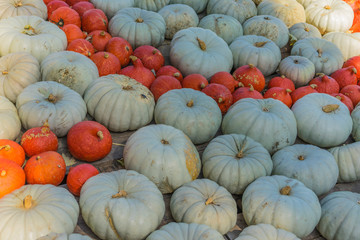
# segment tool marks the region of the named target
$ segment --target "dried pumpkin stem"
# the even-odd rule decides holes
[[[55,103],[57,99],[56,98],[53,94],[49,94],[48,99],[47,100],[52,103]]]
[[[210,197],[206,200],[205,205],[213,204],[214,199],[211,197]]]
[[[23,5],[22,2],[17,2],[19,3],[15,3],[14,7],[21,7]]]
[[[137,59],[137,57],[133,55],[132,55],[129,57],[132,62],[136,61]]]
[[[298,160],[302,161],[303,160],[305,159],[303,155],[299,155],[301,156],[298,156]]]
[[[123,88],[121,89],[125,90],[129,90],[133,89],[133,87],[128,85],[127,86],[123,86]]]
[[[23,205],[25,209],[28,209],[32,207],[32,197],[31,195],[27,195],[24,199],[23,201]]]
[[[121,146],[125,146],[125,144],[115,143],[111,143],[114,145]]]
[[[318,57],[322,57],[322,53],[323,53],[322,49],[318,49],[317,51],[318,53]]]
[[[304,31],[309,32],[310,31],[308,27],[306,27],[305,26]]]
[[[192,99],[188,102],[187,102],[186,106],[187,104],[187,107],[191,107],[195,104],[194,103]]]
[[[257,47],[262,47],[267,43],[269,42],[267,41],[263,41],[265,42],[258,42],[254,43],[254,46]]]
[[[289,195],[291,191],[292,190],[290,186],[286,186],[284,187],[280,190],[280,194],[283,195]]]
[[[0,150],[4,149],[5,151],[9,151],[11,149],[10,145],[2,145],[4,146],[0,146]]]
[[[219,99],[218,97],[218,103],[222,103],[223,101],[224,100],[220,97]]]
[[[169,143],[167,140],[163,139],[161,141],[162,144],[166,145],[170,144]]]
[[[336,110],[340,107],[338,104],[328,104],[330,105],[326,105],[322,107],[323,112],[328,113],[332,112]]]
[[[236,155],[237,158],[242,158],[244,155],[244,149],[246,146],[246,144],[247,142],[245,138],[244,141],[242,143],[241,147],[239,151]]]
[[[8,71],[4,70],[3,72],[2,70],[2,75],[7,75],[8,73]]]
[[[101,140],[103,140],[104,136],[102,131],[99,131],[98,130],[97,135],[100,139]]]
[[[206,50],[206,46],[205,42],[198,38],[196,38],[198,42],[200,49],[204,51]]]
[[[323,9],[330,10],[331,8],[331,6],[327,5],[323,7],[325,8]]]
[[[126,197],[127,196],[127,192],[123,190],[121,190],[116,194],[111,197],[113,198],[117,198]]]
[[[137,23],[143,23],[145,21],[140,17],[135,20]]]

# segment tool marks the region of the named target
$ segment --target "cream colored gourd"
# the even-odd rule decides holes
[[[299,2],[302,6],[303,4],[303,6],[305,10],[307,6],[311,4],[311,3],[317,1],[315,0],[297,0],[297,2]]]
[[[164,124],[172,126],[184,132],[191,140],[195,144],[202,144],[212,139],[216,134],[221,124],[222,116],[220,109],[214,99],[202,92],[187,88],[170,90],[159,98],[155,107],[154,116],[155,122],[158,124]]]
[[[174,35],[174,34],[180,30],[185,29],[191,27],[196,27],[199,23],[199,18],[197,14],[194,9],[193,10],[190,6],[183,4],[171,4],[165,6],[158,11],[158,13],[164,18],[166,25],[165,39],[172,39]]]
[[[335,32],[331,32],[324,35],[323,38],[333,43],[339,48],[342,53],[344,61],[345,61],[350,58],[355,56],[360,55],[360,33],[353,33]]]
[[[11,53],[4,56],[0,58],[0,95],[8,98],[11,102],[15,103],[17,97],[23,90],[27,86],[36,82],[40,80],[41,73],[40,70],[40,66],[38,60],[29,53],[23,52],[19,52],[17,53]]]
[[[155,12],[157,12],[162,8],[170,3],[170,0],[134,0],[135,4],[134,7],[139,8],[150,11]]]
[[[292,233],[279,228],[275,228],[273,225],[267,224],[255,224],[257,225],[252,225],[247,227],[242,230],[240,234],[235,240],[301,240],[298,238]]]
[[[302,22],[292,25],[289,29],[289,33],[295,37],[297,39],[295,40],[300,40],[304,38],[311,37],[321,38],[322,37],[321,34],[318,29],[314,26],[308,23]]]
[[[290,79],[294,82],[296,88],[307,85],[314,77],[315,75],[315,67],[313,63],[308,59],[304,57],[300,56],[288,56],[281,61],[279,66],[279,70],[280,74],[285,76]]]
[[[105,13],[109,21],[116,13],[116,12],[124,8],[133,7],[134,7],[135,3],[134,0],[90,0],[90,2],[96,7],[94,8],[100,9]]]
[[[193,8],[196,12],[196,13],[200,13],[204,11],[208,3],[208,0],[199,0],[195,1],[191,0],[170,0],[170,4],[184,4],[188,5]]]
[[[84,120],[87,112],[86,105],[81,96],[73,90],[59,83],[51,81],[42,81],[30,85],[23,90],[19,95],[16,102],[16,106],[23,126],[26,129],[42,126],[47,120],[52,132],[54,132],[59,137],[65,136],[72,126],[79,122]]]
[[[231,194],[224,188],[220,186],[215,182],[205,178],[203,179],[197,179],[184,185],[176,190],[171,197],[170,204],[170,208],[172,215],[176,222],[195,223],[208,225],[222,234],[226,233],[235,226],[237,217],[237,208],[236,203]]]
[[[47,235],[39,238],[36,240],[92,240],[91,238],[85,235],[78,234],[74,233],[73,234],[59,233],[50,233]]]
[[[278,175],[260,177],[249,185],[242,196],[242,209],[245,221],[249,225],[259,224],[261,223],[270,224],[279,228],[294,233],[298,238],[303,238],[310,234],[314,229],[320,218],[321,214],[321,207],[318,198],[315,193],[298,180]]]
[[[129,130],[135,130],[150,123],[153,118],[155,103],[153,95],[148,88],[128,76],[115,74],[110,74],[99,78],[92,82],[84,93],[84,100],[86,103],[89,114],[94,117],[96,121],[102,124],[111,131],[116,132],[123,132]]]
[[[21,129],[21,123],[17,110],[15,106],[11,101],[6,98],[2,96],[0,96],[0,139],[7,139],[14,140],[19,136]]]
[[[229,46],[233,56],[234,68],[235,69],[244,65],[252,64],[260,70],[264,76],[268,76],[274,73],[278,67],[281,60],[281,53],[280,49],[274,42],[267,38],[262,36],[250,35],[242,36],[236,38]]]
[[[94,62],[87,57],[79,53],[71,51],[61,51],[49,55],[42,61],[41,66],[41,73],[42,81],[55,81],[64,85],[77,92],[82,96],[89,85],[99,77],[99,73],[97,68]]]
[[[187,224],[189,223],[182,223],[170,222],[159,229],[150,234],[145,240],[175,240],[179,239],[184,240],[209,240],[207,239],[216,240],[223,240],[224,238],[220,233],[206,225],[202,224],[193,223]]]
[[[52,232],[60,232],[69,234],[73,232],[77,224],[79,213],[79,206],[75,198],[69,191],[62,187],[56,187],[49,184],[45,185],[33,184],[25,185],[0,199],[0,211],[3,215],[0,219],[0,239],[11,239],[34,240]]]
[[[259,15],[251,18],[247,20],[243,23],[244,35],[252,35],[263,36],[271,40],[280,48],[284,47],[288,43],[289,39],[289,32],[287,27],[282,20],[273,16],[269,15]]]
[[[206,147],[202,155],[203,173],[204,177],[214,181],[228,190],[231,194],[242,194],[246,187],[255,180],[260,177],[270,175],[273,167],[273,163],[269,152],[259,143],[247,136],[240,134],[229,134],[227,135],[221,135],[213,139]]]
[[[18,16],[0,20],[0,40],[1,44],[0,51],[0,56],[15,52],[27,52],[33,55],[40,63],[45,57],[51,53],[65,50],[67,46],[67,39],[64,32],[54,24],[44,20],[42,18],[35,16]]]
[[[21,16],[37,16],[46,20],[48,16],[47,12],[47,8],[43,0],[0,0],[0,19],[5,19],[10,17]]]
[[[136,240],[143,239],[158,227],[165,213],[165,205],[162,194],[156,186],[145,176],[134,171],[128,170],[119,170],[106,173],[101,173],[87,180],[81,190],[79,202],[83,219],[90,228],[100,239],[113,240],[123,239],[124,240]]]
[[[126,143],[123,153],[125,168],[130,170],[134,170],[148,177],[160,190],[164,194],[171,193],[176,189],[186,183],[195,180],[199,175],[201,168],[201,163],[198,151],[187,136],[181,131],[171,126],[160,124],[155,125],[149,125],[138,130],[130,136]]]
[[[257,15],[271,15],[278,18],[284,22],[288,28],[295,24],[299,22],[305,22],[306,18],[304,7],[299,3],[295,0],[265,0],[267,1],[263,1],[258,5],[257,9],[258,11]]]
[[[306,22],[311,24],[318,28],[321,34],[324,34],[330,32],[344,32],[350,29],[352,25],[354,17],[354,13],[351,7],[345,1],[333,0],[318,0],[314,1],[306,7]]]
[[[211,14],[202,18],[199,23],[199,27],[212,30],[214,32],[223,39],[224,39],[227,44],[230,44],[235,38],[243,35],[243,30],[242,26],[238,20],[231,16],[222,14]]]

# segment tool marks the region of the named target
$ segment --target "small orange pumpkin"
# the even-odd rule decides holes
[[[60,28],[67,24],[74,24],[80,28],[81,28],[81,20],[79,14],[74,10],[69,7],[61,7],[52,12],[51,16],[49,17],[49,21],[55,24]]]
[[[68,187],[69,191],[76,196],[80,196],[81,189],[85,182],[90,178],[98,174],[99,174],[99,172],[95,167],[90,164],[81,164],[74,167],[71,167],[68,174],[66,182]]]
[[[130,57],[133,53],[133,49],[129,42],[126,40],[120,37],[112,37],[108,42],[106,46],[105,51],[109,52],[113,54],[119,59],[122,68],[123,67],[128,65],[130,61]]]
[[[1,198],[5,195],[19,188],[25,184],[25,174],[23,169],[16,163],[10,160],[2,158],[0,158],[0,198]]]
[[[181,82],[183,88],[191,88],[195,90],[201,91],[209,84],[208,81],[203,75],[193,73],[195,74],[191,74],[185,77]]]
[[[121,68],[120,62],[116,56],[108,52],[100,51],[91,56],[90,59],[94,62],[98,69],[100,78],[102,76],[103,76],[111,74],[117,74],[120,72]]]
[[[3,158],[14,161],[16,163],[21,167],[25,161],[25,152],[23,148],[19,144],[14,141],[6,139],[0,139],[0,158]]]
[[[87,57],[91,57],[95,52],[95,49],[93,45],[88,41],[84,39],[75,39],[69,44],[68,45],[67,50],[77,52]]]
[[[76,39],[85,39],[87,35],[77,26],[74,24],[68,24],[64,26],[63,26],[62,30],[65,32],[67,39],[68,44],[69,44]]]

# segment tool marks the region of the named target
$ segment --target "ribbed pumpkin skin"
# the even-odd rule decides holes
[[[36,240],[91,240],[91,238],[85,235],[83,235],[75,233],[68,234],[64,233],[52,233],[54,232],[50,233],[45,236],[39,238]]]
[[[206,7],[208,3],[208,0],[200,0],[196,1],[190,0],[170,0],[170,3],[168,4],[184,4],[188,5],[193,8],[196,12],[197,13],[199,13],[203,11]]]
[[[129,7],[134,7],[135,3],[134,0],[90,0],[90,2],[96,7],[94,8],[100,9],[104,12],[109,20],[116,14],[116,12],[120,10],[121,9]]]
[[[279,66],[280,74],[285,76],[290,79],[294,82],[296,88],[303,86],[304,86],[309,83],[309,81],[313,79],[315,75],[315,66],[310,60],[305,57],[299,56],[288,56],[281,61]]]
[[[134,0],[134,7],[139,8],[150,11],[155,12],[157,12],[164,7],[169,4],[170,0]]]
[[[25,152],[21,145],[14,141],[6,139],[0,139],[0,158],[5,158],[9,160],[11,160],[18,164],[20,166],[22,166],[25,161]]]
[[[95,52],[95,49],[92,44],[88,41],[84,39],[76,39],[69,44],[67,48],[67,51],[72,51],[77,52],[87,57],[91,57]]]
[[[300,22],[293,25],[289,28],[289,33],[293,35],[298,40],[300,40],[307,37],[314,37],[321,38],[322,36],[318,29],[314,26],[310,24],[304,22]]]
[[[0,139],[4,139],[15,140],[18,136],[20,134],[21,128],[21,122],[16,108],[12,102],[6,98],[2,96],[0,96]]]
[[[351,33],[345,32],[332,32],[325,34],[323,37],[323,39],[327,40],[335,44],[341,51],[343,55],[344,59],[344,61],[348,60],[350,58],[360,55],[360,46],[359,48],[360,42],[360,33],[358,32]]]
[[[279,228],[275,228],[273,225],[267,224],[255,224],[257,225],[252,225],[247,227],[242,230],[240,234],[235,240],[288,240],[301,240],[298,238],[292,233]]]
[[[28,15],[26,16],[37,16],[45,20],[47,19],[47,8],[43,0],[26,0],[16,1],[8,0],[4,0],[0,2],[0,19],[5,19],[11,17]]]
[[[21,166],[20,166],[15,162],[11,160],[4,158],[0,155],[0,199],[4,196],[21,187],[25,184],[25,173]]]

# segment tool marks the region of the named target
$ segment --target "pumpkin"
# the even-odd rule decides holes
[[[258,178],[247,187],[242,196],[242,207],[244,218],[247,224],[251,225],[263,223],[272,225],[287,231],[294,233],[298,237],[303,238],[311,233],[315,228],[321,216],[321,207],[318,198],[315,193],[298,180],[278,175],[274,175],[272,176],[266,176]]]
[[[59,0],[54,0],[56,1],[51,1],[50,3],[46,5],[47,9],[47,18],[50,18],[51,15],[53,11],[54,11],[58,8],[63,7],[69,7],[69,6],[65,1]]]
[[[354,57],[360,55],[360,46],[359,48],[360,40],[360,33],[351,33],[335,32],[331,32],[324,35],[323,38],[335,44],[341,51],[343,55],[345,61],[352,57]]]
[[[90,0],[90,2],[96,7],[94,8],[100,9],[105,13],[108,19],[111,19],[116,13],[118,11],[121,9],[130,7],[134,7],[135,3],[134,0]]]
[[[74,167],[71,167],[67,176],[66,181],[67,186],[70,192],[76,196],[80,196],[81,189],[84,183],[90,178],[98,174],[99,174],[99,172],[94,166],[90,164],[84,163],[85,164],[80,164]]]
[[[274,88],[269,88],[264,94],[264,98],[271,98],[276,99],[284,103],[284,104],[290,108],[292,105],[292,101],[291,94],[290,96],[291,91],[290,89],[286,89],[279,87],[272,87]]]
[[[344,32],[350,29],[352,25],[354,17],[354,13],[352,9],[348,4],[343,1],[331,0],[319,0],[313,1],[306,7],[306,22],[311,24],[318,28],[321,34],[324,34],[330,32]]]
[[[73,41],[76,39],[85,39],[87,35],[86,34],[86,33],[82,31],[79,27],[74,24],[67,24],[62,27],[62,29],[65,33],[67,38],[68,45]]]
[[[269,15],[258,15],[246,20],[243,24],[244,35],[254,35],[263,36],[273,41],[277,45],[281,48],[287,44],[289,40],[289,33],[288,28],[283,21],[276,17]]]
[[[24,89],[18,97],[16,104],[23,127],[26,129],[42,126],[45,121],[48,121],[51,131],[55,133],[57,137],[61,137],[65,136],[70,128],[75,124],[83,120],[87,112],[86,105],[80,94],[62,84],[52,81],[42,81],[30,85]]]
[[[295,86],[293,81],[285,76],[286,75],[281,75],[279,76],[278,76],[271,78],[267,85],[267,88],[280,87],[286,89],[291,89],[289,90],[293,91],[295,90]]]
[[[249,87],[240,87],[237,89],[232,93],[233,97],[233,104],[241,99],[245,98],[262,99],[263,99],[263,95],[259,92],[255,90],[251,84],[250,85]]]
[[[182,80],[181,84],[183,88],[192,88],[192,89],[200,91],[206,87],[209,83],[207,79],[203,76],[201,74],[197,74],[196,73],[188,75]]]
[[[94,9],[95,7],[91,2],[83,1],[77,3],[73,5],[72,4],[72,9],[78,12],[78,13],[81,19],[83,15],[87,10]]]
[[[208,2],[206,11],[207,15],[212,14],[222,14],[231,16],[238,20],[242,25],[247,19],[248,19],[256,15],[257,15],[257,9],[255,3],[251,0],[240,0],[236,1],[232,0],[209,0]]]
[[[100,51],[90,56],[90,58],[95,64],[98,70],[99,74],[100,77],[105,76],[111,74],[116,74],[120,73],[121,67],[121,65],[119,59],[113,54],[108,52],[102,51]]]
[[[296,101],[292,107],[293,112],[297,123],[298,137],[308,143],[321,147],[333,147],[345,142],[351,133],[353,124],[348,109],[345,104],[344,104],[337,99],[324,93],[312,93],[314,94],[309,94]],[[329,133],[328,129],[333,129]]]
[[[40,80],[40,66],[38,60],[33,56],[30,53],[22,52],[8,54],[0,58],[0,73],[1,71],[0,80],[0,95],[8,98],[11,102],[15,103],[17,97],[22,91],[25,87]]]
[[[123,68],[120,72],[120,74],[125,75],[134,79],[148,88],[150,88],[151,85],[155,79],[155,77],[154,73],[143,65],[142,61],[138,58],[134,56],[130,56],[131,61],[132,59],[133,65]]]
[[[272,157],[274,165],[272,175],[281,175],[298,180],[305,184],[309,188],[314,191],[315,194],[319,196],[328,192],[334,187],[337,181],[339,173],[339,169],[333,155],[326,150],[320,148],[313,145],[305,144],[294,144],[296,145],[288,146],[276,152]]]
[[[180,89],[182,88],[181,84],[175,77],[164,75],[160,76],[158,76],[151,85],[150,90],[153,93],[155,101],[157,101],[160,96],[169,91],[173,89]]]
[[[314,79],[310,80],[309,85],[314,84],[316,84],[316,91],[318,91],[320,93],[326,93],[330,94],[335,93],[339,93],[340,89],[338,82],[333,78],[329,76],[322,73],[318,73]]]
[[[163,218],[165,211],[165,204],[161,193],[154,183],[151,182],[148,178],[143,175],[131,170],[120,170],[112,172],[106,173],[101,173],[87,180],[81,190],[79,203],[83,219],[89,227],[99,238],[111,240],[124,239],[143,239],[157,228]],[[142,227],[138,228],[141,223]]]
[[[360,194],[355,192],[345,191],[338,191],[329,194],[324,198],[320,201],[321,205],[322,214],[319,222],[317,228],[321,235],[330,240],[347,240],[356,239],[359,235],[359,231],[357,227],[357,219],[360,213],[359,204],[360,198]]]
[[[5,19],[10,17],[21,16],[37,16],[45,20],[47,19],[47,8],[43,0],[2,0],[0,3],[0,19]]]
[[[20,143],[25,152],[28,157],[32,157],[34,155],[39,154],[43,152],[50,151],[57,151],[58,147],[58,139],[56,136],[50,129],[48,122],[47,121],[42,125],[44,126],[32,128],[28,130],[22,135]]]
[[[95,52],[95,49],[92,44],[88,41],[84,39],[75,39],[69,44],[66,50],[68,51],[72,51],[77,52],[87,57],[88,57],[92,56]]]
[[[51,185],[27,184],[0,199],[0,210],[2,213],[2,217],[0,221],[0,239],[23,239],[34,240],[51,232],[60,232],[69,234],[73,232],[77,224],[79,213],[79,206],[76,200],[69,191],[64,188]],[[15,227],[16,231],[11,228]]]
[[[195,147],[187,136],[181,131],[171,126],[160,124],[155,125],[151,125],[141,128],[131,135],[127,141],[123,153],[125,168],[129,170],[134,170],[148,177],[159,189],[164,194],[171,193],[176,189],[184,184],[194,180],[198,177],[201,169],[201,164],[199,154]],[[146,151],[146,157],[142,154]]]
[[[232,74],[235,80],[242,84],[243,86],[247,86],[251,85],[255,88],[254,89],[260,92],[264,89],[265,85],[265,80],[264,76],[261,71],[252,64],[248,64],[237,68]]]
[[[307,6],[311,4],[311,3],[315,1],[316,0],[297,0],[297,2],[299,2],[302,6],[303,4],[303,6],[305,10]]]
[[[196,13],[200,13],[204,11],[208,3],[208,0],[200,0],[196,1],[190,0],[170,0],[170,4],[184,4],[188,5],[193,8],[196,12]]]
[[[138,8],[125,8],[118,11],[111,19],[109,23],[109,33],[114,37],[119,37],[123,38],[129,42],[134,49],[142,45],[150,45],[156,47],[160,46],[163,42],[165,38],[166,26],[165,20],[163,18],[159,13],[145,10]]]
[[[197,27],[193,27],[181,30],[176,33],[173,38],[170,45],[170,61],[173,66],[179,69],[184,76],[195,73],[201,74],[208,79],[217,72],[222,71],[230,72],[233,66],[233,61],[231,52],[225,41],[210,30]]]
[[[359,80],[360,78],[360,56],[355,56],[351,58],[350,58],[344,62],[343,67],[343,68],[351,66],[355,67],[357,71],[357,74],[356,75]]]
[[[129,64],[130,60],[130,56],[133,54],[133,50],[132,47],[129,42],[122,38],[118,37],[112,37],[108,42],[105,47],[105,51],[106,51],[113,54],[119,59],[121,66],[122,67],[123,67]]]
[[[71,155],[77,159],[88,162],[96,161],[103,158],[110,153],[112,146],[112,138],[110,132],[104,126],[97,122],[93,121],[82,121],[72,126],[67,135],[67,146],[69,151]]]
[[[74,10],[68,7],[64,6],[65,7],[61,7],[52,12],[51,16],[49,17],[49,21],[55,24],[60,28],[67,24],[73,24],[79,27],[80,29],[81,25],[81,20],[79,14]]]
[[[231,92],[224,86],[220,84],[214,83],[210,83],[210,84],[205,87],[205,88],[201,90],[203,92],[214,99],[217,103],[223,115],[224,114],[225,114],[233,102],[233,98]]]
[[[271,15],[278,18],[284,22],[288,28],[299,22],[305,22],[306,18],[304,7],[299,3],[295,0],[270,0],[266,1],[263,1],[259,4],[257,8],[258,12],[257,15]]]
[[[247,186],[256,179],[262,176],[270,175],[273,167],[273,163],[269,152],[259,143],[247,136],[240,134],[229,134],[225,135],[221,135],[211,140],[209,144],[206,147],[202,155],[203,174],[205,178],[212,180],[224,187],[232,194],[242,194]]]
[[[293,104],[298,100],[306,95],[313,93],[318,93],[316,89],[317,87],[317,85],[316,84],[312,84],[310,85],[297,88],[293,91],[291,93],[292,102]]]
[[[294,44],[291,50],[291,55],[296,55],[305,57],[309,59],[315,66],[315,73],[323,73],[327,75],[331,74],[335,71],[341,68],[343,64],[343,57],[341,52],[339,48],[333,43],[324,39],[309,37],[310,38],[305,38],[298,41]]]
[[[210,14],[208,15],[203,17],[200,21],[198,25],[198,27],[199,27],[212,30],[214,32],[224,40],[228,44],[229,44],[236,38],[243,35],[243,28],[240,22],[235,18],[231,16],[223,14]]]
[[[193,239],[202,240],[206,240],[210,238],[213,240],[224,240],[223,236],[217,231],[204,224],[190,223],[182,223],[170,222],[159,229],[150,234],[145,240],[156,240],[160,239],[165,240],[174,240],[178,238],[185,240],[195,240]]]
[[[22,167],[24,162],[25,162],[25,152],[21,145],[14,141],[6,139],[0,139],[0,158],[5,158],[12,161],[16,163],[21,167]]]
[[[297,135],[296,122],[293,112],[284,104],[277,100],[271,98],[265,99],[260,99],[244,98],[236,102],[229,110],[224,117],[221,128],[224,134],[230,134],[232,133],[243,134],[262,144],[271,154],[286,146],[294,144]]]
[[[75,5],[77,3],[84,1],[89,2],[89,0],[66,0],[67,3],[71,6]]]
[[[229,46],[233,56],[234,67],[235,69],[244,65],[252,64],[260,70],[264,76],[268,76],[275,72],[281,60],[281,53],[280,49],[274,42],[267,38],[262,36],[250,35],[242,36],[236,38]]]
[[[1,43],[0,56],[15,52],[27,52],[31,54],[40,62],[48,55],[51,53],[65,50],[67,45],[67,39],[65,33],[55,25],[36,16],[19,16],[0,20],[0,41]]]
[[[335,79],[338,83],[340,88],[340,90],[346,86],[349,85],[356,85],[358,81],[357,80],[357,71],[355,67],[351,66],[343,68],[341,68],[332,73],[330,76]]]
[[[96,66],[93,61],[79,53],[71,51],[60,51],[62,52],[53,53],[49,55],[42,61],[41,66],[41,71],[42,81],[55,81],[64,85],[77,92],[82,96],[89,84],[99,77],[99,73]]]
[[[158,124],[164,124],[172,126],[183,131],[191,140],[195,144],[199,144],[204,143],[212,139],[216,134],[220,126],[222,118],[221,112],[215,100],[205,94],[205,93],[188,88],[184,88],[180,89],[174,89],[164,94],[159,98],[155,107],[154,116],[155,122]]]
[[[164,18],[166,25],[165,39],[172,39],[175,33],[179,31],[180,30],[185,29],[191,27],[197,27],[199,23],[199,18],[194,9],[187,5],[183,4],[171,4],[165,6],[158,11],[158,13]]]
[[[129,130],[135,130],[150,123],[153,118],[153,114],[155,103],[153,95],[150,90],[135,80],[124,75],[111,74],[99,78],[91,84],[89,86],[85,92],[84,97],[89,114],[94,117],[96,121],[103,125],[111,131],[116,132],[123,132]]]
[[[239,235],[235,240],[246,240],[250,239],[257,240],[301,240],[298,238],[292,233],[279,228],[277,228],[270,224],[255,224],[257,225],[252,225],[247,227],[243,229]]]
[[[37,239],[38,240],[91,240],[91,238],[85,235],[83,235],[75,233],[70,234],[62,233],[57,233],[51,232],[53,233],[50,233]]]
[[[296,88],[307,85],[314,77],[315,75],[315,67],[313,63],[308,58],[300,56],[289,56],[281,60],[279,67],[280,73],[280,74],[285,76],[290,79],[294,82]]]
[[[354,106],[350,98],[341,93],[331,93],[333,94],[329,94],[334,97],[335,97],[347,106],[349,110],[350,114],[351,114],[354,108]]]
[[[82,30],[87,32],[89,33],[96,30],[100,30],[107,31],[108,29],[108,19],[104,12],[100,9],[90,9],[85,12],[84,13],[81,18],[81,26]]]
[[[348,85],[344,87],[343,87],[340,92],[341,93],[348,97],[349,97],[353,104],[353,106],[356,106],[360,101],[360,86],[358,85]]]
[[[134,7],[150,11],[155,12],[157,12],[164,7],[169,4],[170,0],[134,0],[135,4],[134,3]]]
[[[105,51],[105,48],[109,40],[112,38],[110,34],[109,33],[102,30],[96,30],[89,33],[87,39],[94,47],[95,49],[95,51]]]
[[[360,111],[360,107],[356,105],[352,113],[351,114],[352,119],[353,123],[352,136],[355,141],[360,141],[360,113],[359,109]]]
[[[311,37],[322,38],[322,36],[319,30],[313,25],[308,23],[302,22],[300,22],[293,25],[289,28],[289,33],[294,36],[297,40],[300,40],[304,38]]]
[[[25,173],[21,166],[16,162],[12,160],[0,156],[0,199],[4,196],[25,185]],[[0,153],[1,155],[1,150]]]
[[[179,80],[181,82],[183,81],[183,77],[180,71],[176,68],[170,65],[164,65],[166,66],[162,66],[156,73],[156,76],[167,75],[172,76]]]
[[[21,122],[16,108],[12,102],[6,98],[2,96],[0,96],[0,139],[4,139],[15,140],[18,136],[20,134],[21,128]]]
[[[158,71],[164,64],[165,60],[163,55],[159,50],[152,46],[147,45],[143,45],[136,48],[133,53],[134,56],[140,59],[144,67],[148,68],[149,70]]]
[[[228,72],[221,71],[216,73],[211,77],[209,82],[212,83],[217,83],[223,85],[229,89],[232,94],[235,90],[235,88],[239,86],[239,82],[236,81],[232,75]]]
[[[178,222],[205,224],[216,230],[222,234],[226,233],[236,225],[237,209],[236,203],[232,196],[224,187],[220,186],[215,182],[208,179],[197,179],[185,184],[179,188],[172,194],[170,202],[170,208],[173,218]]]

